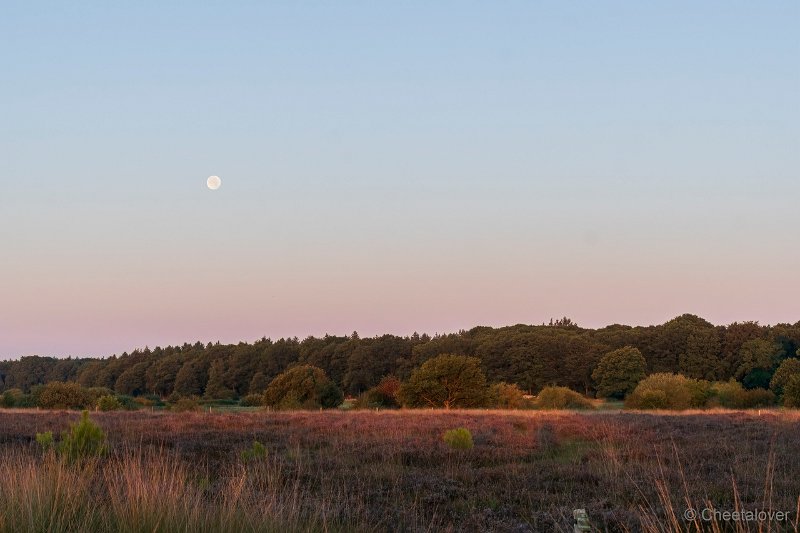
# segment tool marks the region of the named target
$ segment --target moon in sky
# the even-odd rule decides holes
[[[207,184],[208,188],[212,190],[216,190],[220,188],[221,184],[221,179],[217,176],[210,176],[207,180]]]

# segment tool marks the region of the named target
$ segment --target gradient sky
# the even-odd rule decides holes
[[[585,326],[658,323],[688,311],[718,323],[752,319],[771,324],[800,319],[800,2],[210,2],[3,2],[0,29],[0,358],[28,355],[98,355],[195,340],[228,342],[310,334],[445,332],[480,325],[536,324],[565,314]],[[214,173],[224,180],[220,191],[208,191],[204,180]]]

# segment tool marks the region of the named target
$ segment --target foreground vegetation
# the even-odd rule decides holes
[[[68,425],[78,423],[80,415],[69,411],[0,411],[0,531],[374,531],[379,530],[572,531],[572,510],[584,507],[598,531],[711,531],[711,524],[685,522],[681,517],[686,506],[791,511],[791,522],[742,524],[740,531],[796,531],[800,477],[800,464],[796,460],[796,443],[800,441],[800,416],[790,412],[689,412],[678,414],[542,412],[530,411],[343,411],[218,414],[199,413],[177,414],[152,412],[98,413],[90,416],[105,431],[104,452],[73,461],[36,443],[36,433],[69,434]],[[716,524],[720,530],[734,530],[732,524]]]

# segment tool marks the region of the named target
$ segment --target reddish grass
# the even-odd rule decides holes
[[[700,508],[710,504],[719,509],[771,509],[796,512],[800,495],[800,461],[796,460],[800,436],[800,415],[786,412],[730,412],[641,413],[637,412],[585,413],[512,411],[431,411],[236,413],[139,413],[96,413],[91,416],[106,430],[113,455],[120,457],[153,452],[173,458],[209,487],[209,493],[229,491],[234,473],[249,467],[240,463],[238,454],[256,439],[265,445],[283,491],[291,488],[293,519],[302,518],[324,528],[388,530],[572,531],[572,509],[586,508],[593,523],[600,531],[711,531],[709,524],[687,524],[680,518],[688,502]],[[58,433],[79,417],[73,412],[0,410],[0,454],[18,453],[35,454],[35,433],[49,430]],[[464,426],[473,433],[475,448],[468,451],[450,450],[441,439],[445,430]],[[796,523],[769,524],[770,531],[797,531]],[[749,524],[735,531],[768,531],[765,524]],[[289,503],[274,506],[275,513],[285,512]],[[273,489],[249,484],[246,491]],[[723,531],[735,526],[718,524]]]

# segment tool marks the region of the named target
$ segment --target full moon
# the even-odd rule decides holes
[[[207,180],[207,185],[209,189],[214,190],[218,190],[221,185],[221,179],[217,176],[210,176]]]

